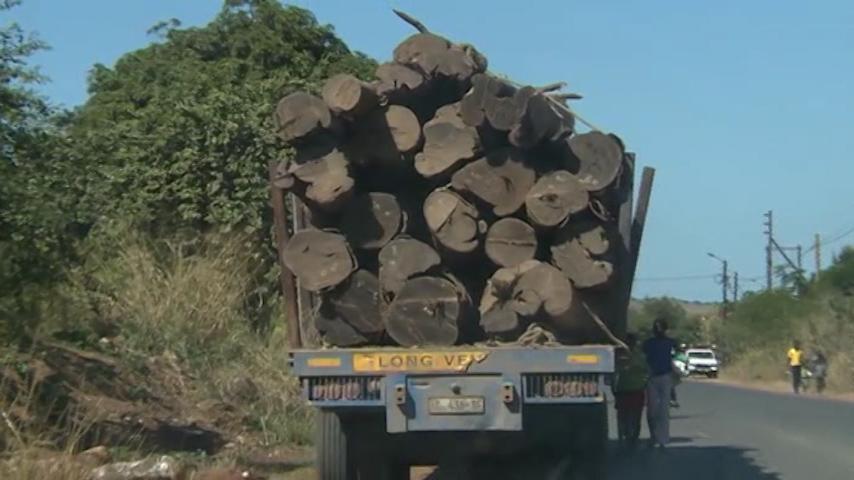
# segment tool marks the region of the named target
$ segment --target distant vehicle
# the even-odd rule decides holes
[[[720,365],[714,350],[707,348],[693,348],[686,350],[687,360],[687,375],[705,375],[710,378],[717,378],[719,371]]]

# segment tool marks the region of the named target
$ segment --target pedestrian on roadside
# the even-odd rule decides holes
[[[630,449],[635,449],[641,430],[641,422],[645,400],[645,390],[648,378],[648,371],[644,354],[637,348],[638,338],[634,333],[628,333],[625,340],[628,351],[622,351],[618,371],[617,380],[614,388],[615,406],[617,412],[618,436],[621,446]]]
[[[826,379],[828,368],[828,362],[823,352],[817,351],[814,356],[812,363],[812,369],[813,377],[815,378],[816,390],[818,394],[822,394],[826,387]]]
[[[800,394],[802,383],[802,368],[803,352],[801,348],[799,340],[794,340],[792,346],[787,352],[788,362],[792,383],[792,387],[795,394]]]
[[[673,353],[676,347],[676,342],[667,336],[668,324],[663,318],[657,318],[653,324],[653,336],[644,342],[643,347],[650,376],[647,386],[647,418],[651,436],[651,445],[663,448],[670,442],[670,434],[669,430],[670,416],[669,402],[673,386]]]

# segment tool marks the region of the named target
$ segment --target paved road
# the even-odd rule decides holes
[[[709,382],[686,382],[678,387],[682,408],[673,411],[672,434],[674,443],[665,451],[642,448],[627,457],[611,451],[610,480],[854,480],[854,403],[751,390]],[[424,468],[413,469],[412,479],[457,480],[461,477],[443,474]],[[314,471],[307,470],[298,475],[284,477],[289,480],[315,478]],[[526,480],[542,480],[530,475],[521,475]],[[644,427],[644,439],[649,436]]]
[[[688,382],[677,387],[683,408],[674,411],[672,427],[673,445],[665,451],[640,450],[628,458],[615,458],[611,478],[615,480],[643,479],[676,480],[854,480],[854,403],[748,390],[714,383]]]

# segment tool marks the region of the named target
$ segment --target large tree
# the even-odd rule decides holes
[[[73,112],[56,117],[30,87],[41,78],[25,62],[27,56],[45,45],[26,35],[17,24],[2,30],[0,81],[2,143],[0,167],[0,317],[5,303],[20,306],[23,279],[42,288],[60,277],[67,266],[74,263],[77,242],[99,226],[118,220],[160,238],[182,233],[190,236],[214,230],[235,230],[252,235],[258,259],[273,267],[269,238],[270,222],[266,176],[266,163],[289,152],[275,137],[272,114],[277,99],[295,89],[318,90],[324,78],[340,72],[350,72],[364,78],[371,75],[376,63],[361,54],[351,52],[329,26],[320,25],[310,12],[269,0],[226,0],[220,13],[207,26],[182,29],[178,20],[163,22],[150,30],[154,40],[149,46],[123,55],[113,66],[95,65],[89,74],[89,99]],[[0,0],[3,10],[16,5],[16,0]]]
[[[34,86],[45,79],[28,62],[29,56],[47,46],[14,22],[0,28],[0,324],[0,330],[18,330],[30,305],[26,302],[24,293],[35,286],[51,282],[61,274],[61,259],[68,256],[67,243],[61,240],[72,216],[62,210],[69,204],[62,201],[66,180],[60,165],[52,161],[53,151],[61,141],[56,128],[58,118],[45,100],[34,91]],[[16,0],[0,0],[0,12],[8,11],[20,3]]]
[[[268,195],[265,182],[267,162],[287,153],[273,134],[272,113],[276,100],[293,89],[319,89],[322,79],[345,70],[364,77],[373,71],[374,63],[362,55],[351,53],[330,27],[319,25],[311,13],[296,7],[284,7],[274,0],[229,0],[214,21],[201,28],[175,29],[176,22],[164,23],[155,32],[162,40],[120,58],[113,68],[97,64],[90,74],[89,89],[91,96],[79,112],[73,128],[73,137],[77,142],[76,161],[92,163],[89,194],[84,204],[93,211],[130,217],[154,233],[178,229],[239,228],[257,232],[262,228]]]

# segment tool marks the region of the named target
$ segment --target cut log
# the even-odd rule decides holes
[[[395,63],[385,63],[378,67],[375,74],[378,80],[376,88],[377,93],[388,102],[393,104],[406,103],[416,97],[424,93],[425,80],[422,74],[406,66]]]
[[[354,126],[354,136],[349,148],[354,156],[360,158],[360,163],[365,164],[397,165],[401,163],[402,155],[411,152],[420,146],[422,137],[421,125],[413,112],[405,107],[397,105],[390,105],[382,109],[374,110],[362,117]]]
[[[525,87],[517,92],[514,99],[519,110],[519,117],[508,136],[510,143],[521,148],[531,148],[545,141],[552,142],[559,141],[571,135],[574,127],[574,117],[564,109],[560,108],[543,94],[530,87]]]
[[[582,245],[578,239],[571,239],[561,243],[557,243],[551,247],[552,262],[573,284],[577,288],[583,289],[587,288],[602,287],[610,283],[614,275],[613,264],[607,260],[595,259],[590,254]]]
[[[536,227],[549,228],[557,226],[565,222],[570,216],[586,209],[590,201],[588,192],[583,187],[577,177],[565,170],[560,170],[550,173],[540,178],[528,193],[525,201],[527,217]]]
[[[526,323],[525,317],[532,315],[541,307],[530,308],[529,304],[521,303],[517,304],[514,300],[516,284],[523,275],[541,263],[535,260],[529,260],[513,267],[502,268],[496,271],[488,281],[481,300],[479,310],[481,315],[480,326],[491,338],[510,339],[522,332]]]
[[[378,250],[384,246],[405,227],[404,215],[398,202],[394,195],[387,193],[373,192],[356,196],[344,208],[341,213],[340,228],[354,248],[369,250]]]
[[[440,189],[431,193],[424,201],[423,210],[425,220],[429,229],[439,244],[454,253],[468,253],[474,251],[479,245],[481,236],[486,229],[480,224],[478,210],[457,194],[447,189]]]
[[[399,153],[407,153],[415,149],[420,145],[422,136],[421,127],[415,114],[410,110],[404,107],[396,105],[391,105],[386,108],[384,112],[384,118]]]
[[[507,148],[491,152],[485,157],[467,165],[453,175],[452,185],[456,190],[470,192],[481,200],[493,207],[493,213],[498,216],[508,216],[518,211],[525,202],[525,198],[535,182],[536,174],[521,151],[513,148]]]
[[[380,299],[379,282],[377,276],[366,270],[356,270],[347,281],[328,294],[328,300],[340,318],[351,326],[362,335],[368,338],[375,338],[384,331],[384,325],[380,313]]]
[[[334,287],[347,279],[356,268],[356,262],[345,237],[336,233],[318,230],[304,230],[294,234],[284,252],[284,260],[289,269],[299,278],[301,287],[307,290],[315,292]]]
[[[393,300],[406,281],[415,276],[427,273],[441,264],[441,259],[436,251],[429,245],[416,239],[405,237],[401,237],[393,240],[383,247],[379,254],[379,277],[383,301],[388,302]]]
[[[476,128],[468,126],[461,119],[459,102],[439,108],[433,119],[426,123],[423,129],[423,133],[425,141],[423,151],[415,156],[415,169],[426,178],[432,178],[447,174],[462,162],[475,158],[479,153],[481,144]]]
[[[290,170],[291,164],[291,160],[283,160],[276,165],[273,181],[273,185],[277,188],[288,191],[294,188],[296,184],[295,178]]]
[[[461,117],[466,124],[473,127],[484,127],[488,126],[487,110],[493,110],[493,116],[495,116],[496,105],[500,104],[499,99],[506,99],[510,101],[517,90],[506,82],[488,74],[477,74],[472,77],[472,87],[461,100]],[[512,121],[510,126],[503,130],[509,130],[512,126]]]
[[[469,304],[469,297],[461,285],[448,278],[423,276],[406,281],[389,308],[386,319],[386,330],[390,337],[399,344],[406,347],[431,345],[450,346],[456,342],[459,334],[459,324],[464,316]]]
[[[322,96],[330,110],[334,113],[351,117],[363,114],[376,107],[379,103],[379,98],[375,90],[368,84],[349,74],[337,74],[326,81],[322,90]]]
[[[334,171],[318,177],[307,187],[305,195],[307,203],[326,212],[334,212],[339,210],[351,200],[353,194],[355,183],[353,178],[349,176],[346,172]]]
[[[485,71],[487,67],[486,58],[469,45],[454,45],[446,39],[431,33],[419,33],[411,36],[398,45],[394,52],[394,62],[408,66],[418,71],[428,78],[433,77],[447,78],[459,82],[467,88],[472,76]]]
[[[608,228],[599,222],[588,220],[584,220],[565,225],[558,233],[554,242],[558,244],[573,240],[577,240],[584,249],[594,256],[599,256],[604,255],[610,251],[613,234]]]
[[[540,263],[534,267],[524,272],[514,286],[513,301],[515,311],[533,316],[540,308],[550,317],[556,317],[564,314],[570,309],[573,296],[572,286],[567,278],[557,268],[545,263]]]
[[[333,306],[328,302],[323,302],[320,307],[314,315],[314,325],[325,343],[331,345],[341,347],[349,347],[367,344],[369,341],[367,337],[359,332],[351,325],[338,315]]]
[[[281,99],[277,105],[276,116],[279,134],[284,141],[290,142],[304,139],[311,136],[324,133],[333,127],[333,118],[326,104],[319,98],[305,92],[296,92]]]
[[[623,160],[623,151],[619,142],[612,136],[594,131],[570,137],[567,142],[569,161],[576,164],[569,168],[571,172],[575,168],[579,179],[586,189],[593,192],[602,190],[613,184],[621,169]]]
[[[533,259],[536,253],[538,244],[534,229],[524,221],[514,218],[504,218],[493,224],[488,230],[485,241],[485,251],[488,257],[497,265],[501,267],[513,267],[525,261]]]

